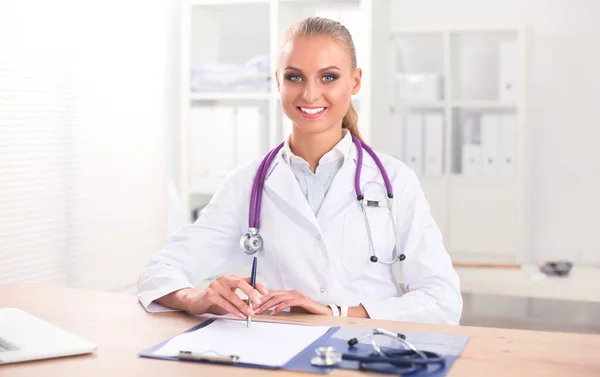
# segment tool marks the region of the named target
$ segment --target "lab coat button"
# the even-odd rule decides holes
[[[319,234],[316,238],[317,241],[321,241],[321,237]]]
[[[321,287],[320,290],[321,293],[325,293],[325,288],[323,287]]]

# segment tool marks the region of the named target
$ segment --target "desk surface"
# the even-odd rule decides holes
[[[460,277],[462,293],[470,293],[551,299],[593,302],[600,302],[600,287],[597,282],[600,275],[600,267],[574,266],[568,277],[549,277],[541,273],[537,265],[525,265],[518,269],[490,268],[472,268],[460,267],[456,269]]]
[[[134,296],[27,284],[0,286],[0,307],[17,307],[96,343],[99,347],[96,354],[0,366],[1,377],[46,376],[138,376],[142,377],[161,376],[244,376],[248,371],[243,368],[140,358],[136,355],[141,351],[197,324],[204,319],[179,312],[147,313],[138,303]],[[471,338],[461,357],[452,368],[449,376],[476,377],[555,376],[559,377],[580,376],[600,376],[600,335],[574,334],[468,327],[459,327],[349,318],[288,314],[275,317],[281,321],[295,323],[327,325],[337,325],[369,329],[380,327],[398,331],[414,331],[468,334]],[[290,372],[252,369],[252,376],[308,376]],[[347,375],[364,376],[364,373],[336,370],[330,375],[335,376]]]

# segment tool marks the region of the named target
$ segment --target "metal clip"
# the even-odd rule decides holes
[[[185,360],[206,361],[231,364],[236,362],[239,360],[239,356],[235,355],[220,355],[218,354],[214,355],[210,355],[203,353],[196,353],[189,351],[179,351],[178,358]],[[211,350],[207,352],[212,352]]]

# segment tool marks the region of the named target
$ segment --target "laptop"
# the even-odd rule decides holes
[[[4,364],[69,356],[92,353],[96,350],[97,346],[73,334],[55,326],[22,310],[15,308],[0,308],[0,365]]]

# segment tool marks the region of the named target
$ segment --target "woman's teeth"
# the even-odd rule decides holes
[[[321,112],[325,109],[324,107],[316,108],[306,108],[300,107],[301,111],[305,112],[305,113],[313,115],[317,114]]]

